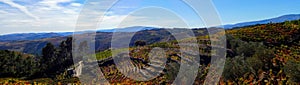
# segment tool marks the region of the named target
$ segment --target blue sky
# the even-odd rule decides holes
[[[97,7],[93,7],[85,8],[90,10],[90,14],[95,14],[101,12],[105,13],[105,10],[95,10],[107,5],[107,3],[112,0],[98,0],[99,3],[94,2],[90,2],[83,0],[0,0],[0,34],[20,33],[37,32],[65,32],[74,31],[76,25],[77,19],[81,11],[85,4],[89,3],[98,4]],[[103,22],[100,22],[99,29],[107,29],[123,27],[134,26],[145,26],[168,27],[186,27],[186,23],[191,27],[205,27],[202,20],[197,15],[190,7],[185,4],[180,0],[121,0],[113,6],[107,13],[103,18]],[[300,14],[300,0],[212,0],[213,3],[218,12],[223,24],[232,24],[241,22],[261,20],[264,19],[272,18],[287,14]],[[150,6],[155,8],[145,8]],[[182,23],[182,19],[184,19],[185,23]],[[94,23],[92,22],[85,22],[88,23]]]
[[[272,18],[277,17],[282,15],[291,14],[300,14],[300,0],[213,0],[214,3],[223,21],[223,23],[236,23],[240,22],[258,20]]]

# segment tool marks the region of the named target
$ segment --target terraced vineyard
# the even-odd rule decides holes
[[[297,73],[289,73],[290,65],[294,68],[299,68],[289,62],[298,62],[299,60],[299,33],[299,20],[296,21],[289,21],[282,23],[271,23],[269,24],[244,27],[237,29],[227,30],[227,58],[225,67],[223,75],[221,78],[220,84],[289,84],[294,84],[298,82],[296,78],[300,78],[296,76],[300,70],[296,69],[293,71]],[[99,64],[104,75],[107,80],[111,83],[118,83],[127,84],[131,83],[148,84],[162,83],[167,84],[172,84],[178,73],[180,66],[182,58],[180,53],[179,46],[177,42],[166,42],[164,43],[156,43],[151,45],[139,47],[134,47],[130,48],[130,58],[133,62],[131,64],[140,69],[150,67],[150,69],[146,69],[146,72],[140,72],[145,75],[153,70],[158,70],[149,65],[149,60],[148,55],[154,47],[164,47],[167,57],[167,63],[162,73],[160,73],[158,77],[146,82],[135,81],[124,75],[118,70],[111,57],[111,54],[107,55],[107,52],[112,52],[109,50],[105,51],[98,54],[98,56],[105,56],[107,59],[103,61]],[[204,81],[210,67],[211,51],[210,41],[208,36],[198,36],[198,44],[200,47],[201,60],[199,70],[195,84],[203,84]],[[137,69],[129,69],[125,67],[126,71],[140,71]],[[188,63],[189,60],[183,59],[183,62]],[[245,61],[245,63],[239,63],[239,61]]]
[[[108,82],[116,84],[158,84],[158,83],[163,84],[172,84],[177,76],[181,64],[185,63],[189,65],[194,64],[193,62],[196,58],[197,52],[193,51],[193,44],[189,44],[190,39],[185,39],[180,41],[187,44],[179,45],[176,41],[156,43],[150,45],[133,47],[129,48],[129,57],[126,53],[122,52],[125,49],[117,49],[116,57],[129,58],[132,62],[128,63],[131,65],[124,65],[126,62],[117,62],[123,65],[120,70],[116,65],[112,56],[112,50],[108,50],[98,53],[97,52],[97,57],[100,68]],[[196,83],[194,84],[199,84],[203,83],[208,72],[211,59],[211,50],[212,46],[210,45],[210,41],[207,36],[198,36],[198,44],[199,48],[198,52],[201,56],[199,60],[196,64],[198,64],[199,64],[196,81],[184,80],[184,78],[177,82],[182,82],[188,81]],[[151,60],[149,56],[155,48],[160,47],[165,53],[154,53],[157,54],[165,54],[163,55],[155,55],[160,58],[151,62]],[[142,78],[147,78],[148,75],[153,76],[157,75],[158,77],[145,82],[141,81],[137,81],[130,78],[135,77],[142,76]],[[166,57],[166,64],[163,64],[163,58],[160,57]],[[188,52],[181,53],[181,49],[185,49],[183,50]],[[133,69],[130,69],[130,66],[137,67]],[[129,73],[128,75],[124,75],[123,73]],[[134,75],[134,73],[139,73],[138,75]],[[181,45],[184,48],[180,48]],[[123,59],[119,61],[124,61]]]

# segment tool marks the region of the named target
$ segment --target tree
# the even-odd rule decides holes
[[[64,41],[62,41],[59,47],[59,57],[56,61],[56,63],[59,63],[59,65],[55,67],[60,67],[58,68],[59,70],[57,71],[62,72],[63,72],[75,63],[73,63],[72,50],[72,39],[73,38],[69,37]]]
[[[42,57],[42,63],[48,64],[52,62],[57,55],[56,54],[56,50],[54,46],[55,45],[53,45],[50,43],[49,43],[46,45],[47,46],[42,49],[42,53],[43,57],[42,55],[43,59]]]
[[[36,66],[34,61],[34,57],[30,55],[26,55],[21,53],[9,51],[5,50],[7,51],[0,51],[0,69],[1,69],[0,73],[0,77],[15,77],[25,79],[29,78],[36,72],[35,68]]]
[[[47,77],[54,78],[61,73],[62,73],[71,66],[73,65],[72,50],[72,38],[67,38],[67,40],[61,42],[61,45],[60,43],[59,48],[55,48],[55,46],[50,43],[47,44],[45,48],[43,48],[42,53],[43,55],[40,63],[41,63],[42,72],[43,76],[41,77]]]
[[[54,77],[53,75],[57,74],[56,73],[56,69],[54,68],[55,64],[58,64],[55,62],[58,56],[57,53],[57,51],[54,45],[50,43],[48,43],[42,50],[42,59],[40,61],[41,66],[40,64],[41,71],[42,77]]]

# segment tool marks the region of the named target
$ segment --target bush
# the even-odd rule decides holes
[[[241,42],[238,48],[237,46],[237,53],[240,55],[244,55],[246,57],[250,57],[254,55],[256,51],[257,52],[258,52],[257,49],[264,49],[264,45],[263,47],[262,43],[249,42],[250,43],[244,42],[242,44]]]
[[[289,60],[284,67],[284,73],[289,77],[290,77],[289,81],[296,82],[300,82],[300,62],[297,62],[293,60]]]
[[[246,73],[247,74],[249,72],[251,72],[251,69],[250,69],[245,61],[245,57],[243,56],[237,56],[233,58],[227,58],[226,61],[225,68],[224,66],[223,76],[225,79],[226,80],[238,81],[238,79],[244,77]]]
[[[246,59],[246,63],[248,67],[251,71],[251,73],[255,75],[256,76],[258,76],[258,74],[259,76],[258,71],[263,68],[264,64],[262,60],[261,60],[257,57],[250,57]]]

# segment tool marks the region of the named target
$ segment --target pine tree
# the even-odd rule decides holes
[[[56,63],[57,62],[53,62],[56,60],[57,56],[57,51],[55,47],[55,46],[50,43],[48,43],[42,50],[42,59],[40,60],[41,68],[40,66],[41,70],[41,71],[43,75],[43,77],[53,77],[54,74],[55,76],[56,71],[55,71],[56,69],[54,67]]]

